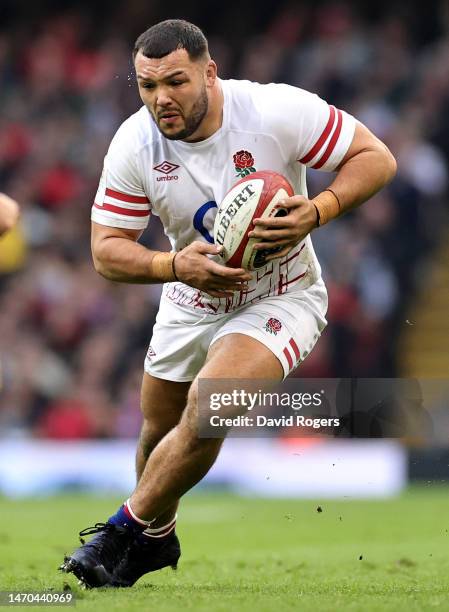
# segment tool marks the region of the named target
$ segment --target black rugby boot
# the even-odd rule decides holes
[[[112,585],[119,587],[130,587],[141,577],[145,574],[151,572],[156,571],[169,566],[175,570],[181,553],[180,544],[175,531],[160,539],[141,536],[133,541],[124,556],[115,568],[113,572]]]
[[[70,556],[66,556],[63,563],[59,569],[67,573],[73,573],[84,586],[91,588],[112,585],[112,573],[126,553],[136,534],[130,529],[108,523],[96,523],[94,527],[84,529],[79,534],[82,545]],[[96,534],[89,542],[85,543],[82,536]]]

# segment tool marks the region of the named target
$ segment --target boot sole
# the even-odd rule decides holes
[[[84,587],[89,589],[108,586],[108,583],[112,582],[111,577],[104,567],[103,565],[96,566],[88,570],[85,569],[81,563],[70,557],[64,557],[64,563],[58,568],[65,573],[73,573]]]
[[[111,586],[122,588],[129,588],[133,586],[141,577],[147,574],[152,572],[159,571],[169,566],[173,571],[177,571],[178,567],[178,562],[179,556],[176,561],[172,563],[167,563],[158,567],[153,568],[143,573],[134,580],[132,582],[124,580],[118,580],[113,578],[111,582]]]

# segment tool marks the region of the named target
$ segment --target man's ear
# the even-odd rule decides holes
[[[213,86],[217,77],[217,67],[216,63],[212,60],[207,61],[206,70],[206,80],[207,84],[209,87]]]

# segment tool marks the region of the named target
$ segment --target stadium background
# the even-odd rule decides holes
[[[108,143],[120,122],[140,106],[129,50],[137,35],[150,24],[168,17],[184,17],[204,28],[222,77],[246,78],[263,82],[283,81],[309,89],[357,116],[388,144],[399,163],[396,180],[368,204],[312,235],[330,292],[329,328],[296,375],[304,377],[399,377],[446,378],[449,365],[448,219],[449,97],[449,10],[447,2],[378,2],[362,7],[357,2],[274,2],[229,4],[218,2],[171,3],[169,12],[162,1],[67,2],[0,0],[0,186],[22,204],[20,227],[0,241],[0,325],[2,388],[0,399],[0,430],[3,464],[0,492],[36,492],[36,487],[17,487],[23,465],[16,464],[14,473],[8,459],[17,448],[38,450],[45,441],[98,440],[123,441],[124,457],[130,452],[140,428],[139,395],[142,367],[161,291],[158,286],[130,286],[107,282],[93,271],[89,245],[89,213]],[[425,478],[446,478],[447,406],[441,399],[430,408],[435,433],[398,443],[405,452],[398,460],[398,473]],[[166,249],[167,243],[155,217],[142,241],[151,248]],[[330,179],[325,173],[309,172],[309,193],[316,194]],[[63,485],[80,485],[72,474]]]
[[[227,3],[214,1],[107,0],[0,0],[0,189],[17,198],[23,211],[19,227],[0,241],[0,604],[3,590],[74,590],[79,609],[176,610],[304,610],[447,610],[449,565],[447,560],[449,451],[448,385],[449,355],[449,224],[448,220],[449,96],[449,6],[447,0],[355,2],[275,1]],[[129,53],[136,36],[153,22],[170,17],[188,18],[204,28],[222,77],[287,82],[313,90],[361,119],[386,142],[398,159],[399,171],[393,183],[369,203],[312,235],[330,292],[329,327],[297,374],[303,377],[350,377],[367,398],[373,389],[370,377],[402,377],[412,382],[402,419],[411,414],[410,430],[401,422],[397,439],[231,439],[204,484],[182,502],[177,530],[183,546],[181,572],[167,570],[144,578],[130,592],[80,592],[73,579],[55,571],[64,556],[77,545],[77,531],[109,516],[134,486],[133,455],[140,424],[139,391],[143,362],[158,302],[159,287],[111,284],[94,273],[89,250],[89,215],[104,156],[112,134],[123,119],[140,106]],[[148,246],[163,249],[167,244],[155,217],[143,239]],[[311,195],[328,183],[329,175],[309,172]],[[383,404],[388,429],[394,424],[388,416],[397,405]],[[413,380],[420,380],[424,406]]]

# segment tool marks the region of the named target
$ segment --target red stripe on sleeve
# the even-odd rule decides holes
[[[290,369],[293,367],[293,361],[289,351],[287,347],[286,346],[283,350],[283,352],[286,358]]]
[[[333,127],[335,118],[335,106],[329,106],[330,111],[330,115],[327,123],[321,135],[315,144],[309,152],[303,157],[298,161],[303,164],[307,163],[313,159],[321,149],[329,135]]]
[[[338,110],[338,116],[337,125],[335,130],[332,136],[324,153],[317,163],[313,165],[313,169],[317,169],[321,168],[328,159],[332,153],[334,149],[340,135],[342,127],[342,114],[340,110]]]
[[[292,337],[289,342],[289,343],[293,350],[296,357],[296,361],[300,359],[300,352],[298,347],[294,339]]]
[[[98,208],[100,210],[104,210],[132,217],[140,217],[149,216],[150,212],[148,209],[144,210],[139,210],[124,208],[117,206],[105,203],[101,205],[94,203],[94,207]]]
[[[148,197],[135,196],[127,194],[107,188],[104,195],[109,196],[127,203],[131,203],[148,204],[149,202]]]

